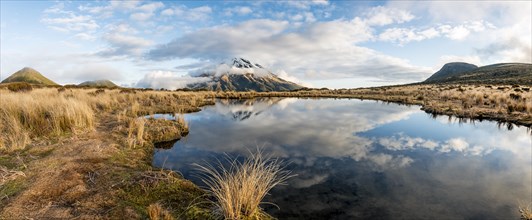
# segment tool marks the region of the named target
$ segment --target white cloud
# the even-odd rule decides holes
[[[287,72],[283,70],[279,70],[276,74],[279,78],[292,82],[296,83],[303,86],[311,88],[312,86],[313,88],[312,84],[305,82],[302,81],[296,77],[288,74]]]
[[[189,84],[205,82],[211,81],[211,79],[207,77],[200,77],[182,76],[178,76],[176,73],[168,71],[154,71],[145,75],[142,79],[137,82],[136,87],[151,88],[157,88],[155,89],[163,88],[173,90],[179,88],[184,88]]]
[[[158,46],[149,52],[148,57],[155,60],[178,58],[193,58],[201,60],[218,60],[230,57],[244,57],[254,60],[259,60],[263,65],[278,69],[282,69],[294,76],[303,80],[316,79],[348,78],[358,76],[373,77],[377,79],[390,80],[416,81],[424,79],[430,72],[425,68],[420,68],[410,65],[407,61],[382,54],[374,50],[356,45],[361,42],[365,42],[373,38],[372,31],[362,19],[356,18],[352,20],[336,20],[325,22],[308,23],[298,28],[290,29],[289,23],[285,21],[277,21],[265,19],[249,20],[233,26],[219,26],[202,29],[186,34],[166,44]]]
[[[387,3],[387,7],[407,10],[417,14],[423,14],[425,18],[433,22],[465,22],[475,20],[490,20],[502,23],[511,23],[530,16],[530,8],[532,3],[529,1],[484,1],[480,2],[476,1],[462,1],[458,2],[454,1],[426,1],[422,2],[410,1],[391,1]]]
[[[475,51],[478,56],[479,57],[486,61],[486,63],[501,62],[517,62],[532,63],[532,43],[530,40],[526,41],[519,37],[512,37],[508,38],[501,38],[497,41],[489,44],[481,48],[476,48]]]
[[[138,9],[136,10],[148,12],[152,13],[157,10],[164,7],[164,4],[161,2],[153,2],[145,4],[144,4],[136,8]]]
[[[41,19],[41,22],[48,25],[51,28],[59,31],[68,32],[73,31],[77,32],[86,31],[93,31],[100,27],[96,22],[91,16],[83,15],[76,15],[73,13],[66,13],[66,16],[62,17],[58,17],[52,18],[48,17]]]
[[[115,13],[116,12],[130,12],[135,10],[141,2],[138,0],[130,0],[126,1],[109,1],[107,5],[96,6],[84,5],[79,5],[78,10],[82,12],[87,12],[101,18],[108,18],[112,17]]]
[[[304,18],[302,14],[298,13],[298,14],[291,16],[290,19],[295,21],[299,21],[303,19]]]
[[[453,40],[462,40],[470,34],[470,32],[466,27],[459,25],[461,26],[452,27],[448,25],[444,25],[439,27],[439,30],[449,38]]]
[[[185,6],[179,6],[177,7],[169,8],[162,11],[160,15],[169,16],[174,16],[187,20],[192,21],[196,21],[205,20],[209,18],[211,13],[212,13],[212,9],[208,6],[204,6],[193,8],[189,8]]]
[[[57,4],[50,7],[44,10],[43,12],[47,14],[53,13],[58,14],[66,12],[64,10],[64,3],[62,2],[61,2],[57,3]]]
[[[478,54],[470,54],[466,56],[479,55],[484,63],[513,62],[525,62],[532,63],[532,43],[530,40],[532,37],[532,28],[531,30],[532,15],[530,12],[532,5],[532,1],[463,1],[459,2],[455,1],[429,1],[419,2],[397,1],[389,1],[386,6],[410,11],[416,14],[422,15],[424,20],[428,23],[443,24],[459,24],[452,26],[440,25],[440,33],[445,32],[443,35],[451,39],[460,40],[474,37],[475,51]]]
[[[250,7],[244,6],[237,6],[239,7],[234,7],[228,8],[224,10],[226,16],[231,16],[234,14],[241,15],[239,16],[247,15],[253,13],[253,11]]]
[[[327,6],[329,5],[329,1],[325,0],[317,0],[303,1],[299,1],[296,0],[292,1],[281,1],[277,2],[294,8],[307,10],[314,6]]]
[[[138,32],[137,30],[126,24],[120,24],[118,25],[112,25],[108,27],[109,30],[107,34],[104,35],[103,39],[109,43],[109,47],[97,53],[98,55],[106,57],[113,56],[138,56],[142,55],[145,49],[153,44],[153,42],[144,38],[132,35]]]
[[[140,6],[135,9],[139,11],[130,15],[130,18],[137,21],[145,21],[149,19],[154,15],[155,11],[159,9],[164,7],[164,4],[160,2],[154,2],[146,4]]]
[[[481,21],[475,21],[473,22],[467,22],[457,25],[453,26],[448,24],[442,25],[437,26],[424,29],[412,28],[399,28],[395,27],[386,29],[381,33],[379,34],[378,39],[382,41],[393,42],[403,45],[410,42],[415,41],[420,41],[434,38],[442,36],[446,37],[452,40],[463,40],[467,38],[471,33],[477,32],[481,32],[489,28],[493,28],[493,25],[487,22]]]
[[[381,26],[388,25],[396,23],[402,23],[410,21],[416,17],[407,11],[388,7],[378,6],[369,9],[365,14],[367,21],[368,25],[377,25]]]
[[[75,35],[75,37],[82,40],[93,41],[97,38],[93,35],[86,33],[79,33]]]

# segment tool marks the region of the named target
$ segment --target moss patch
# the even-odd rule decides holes
[[[167,207],[173,216],[180,218],[184,217],[188,219],[207,219],[211,218],[208,209],[207,204],[200,204],[200,202],[205,195],[203,191],[189,181],[184,179],[171,171],[145,171],[136,173],[127,180],[125,186],[121,187],[121,191],[119,195],[121,201],[120,206],[125,207],[131,207],[143,218],[148,218],[148,207],[152,204],[157,203]]]
[[[20,192],[25,189],[26,185],[25,184],[25,180],[26,178],[19,177],[19,178],[6,182],[5,184],[0,186],[0,207],[4,207],[8,200]]]

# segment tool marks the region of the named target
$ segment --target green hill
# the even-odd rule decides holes
[[[107,87],[109,88],[118,87],[116,84],[109,80],[95,80],[93,81],[86,81],[82,83],[81,82],[78,86],[96,87]]]
[[[29,67],[26,67],[14,73],[10,76],[2,81],[1,83],[23,82],[30,83],[30,84],[49,85],[53,86],[58,84],[43,76],[42,74],[35,70]]]
[[[503,63],[474,68],[472,64],[466,65],[460,65],[460,67],[455,66],[456,63],[445,64],[443,68],[434,74],[422,83],[464,83],[473,84],[477,83],[488,84],[509,84],[532,85],[532,64],[522,63]]]
[[[451,77],[458,76],[462,73],[473,70],[478,68],[477,66],[472,64],[460,62],[455,62],[451,63],[448,63],[443,66],[439,71],[435,73],[426,80],[425,82],[436,82],[440,80],[444,80]]]

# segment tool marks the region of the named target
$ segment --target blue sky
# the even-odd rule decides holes
[[[26,66],[33,67],[56,82],[66,84],[98,79],[109,79],[125,86],[147,86],[171,88],[181,87],[193,79],[187,75],[210,64],[235,57],[243,57],[265,66],[283,78],[310,86],[338,88],[373,86],[414,82],[423,80],[447,62],[460,61],[481,65],[503,62],[521,62],[532,63],[532,1],[333,1],[1,1],[0,46],[1,79]]]

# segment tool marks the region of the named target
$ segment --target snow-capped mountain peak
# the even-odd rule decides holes
[[[231,60],[232,66],[239,68],[259,68],[264,69],[262,66],[256,63],[254,64],[248,60],[247,60],[243,58],[234,58]]]
[[[212,65],[206,68],[199,69],[188,74],[194,77],[201,77],[211,80],[208,82],[189,84],[188,87],[195,89],[219,90],[254,91],[287,91],[302,88],[302,86],[293,83],[280,78],[261,65],[242,58],[234,58],[216,65]]]
[[[265,68],[261,65],[257,63],[254,63],[249,60],[242,58],[234,58],[222,62],[217,65],[211,65],[194,71],[190,73],[191,76],[214,77],[218,78],[224,75],[247,75],[255,77],[270,77],[275,75],[272,72]]]

